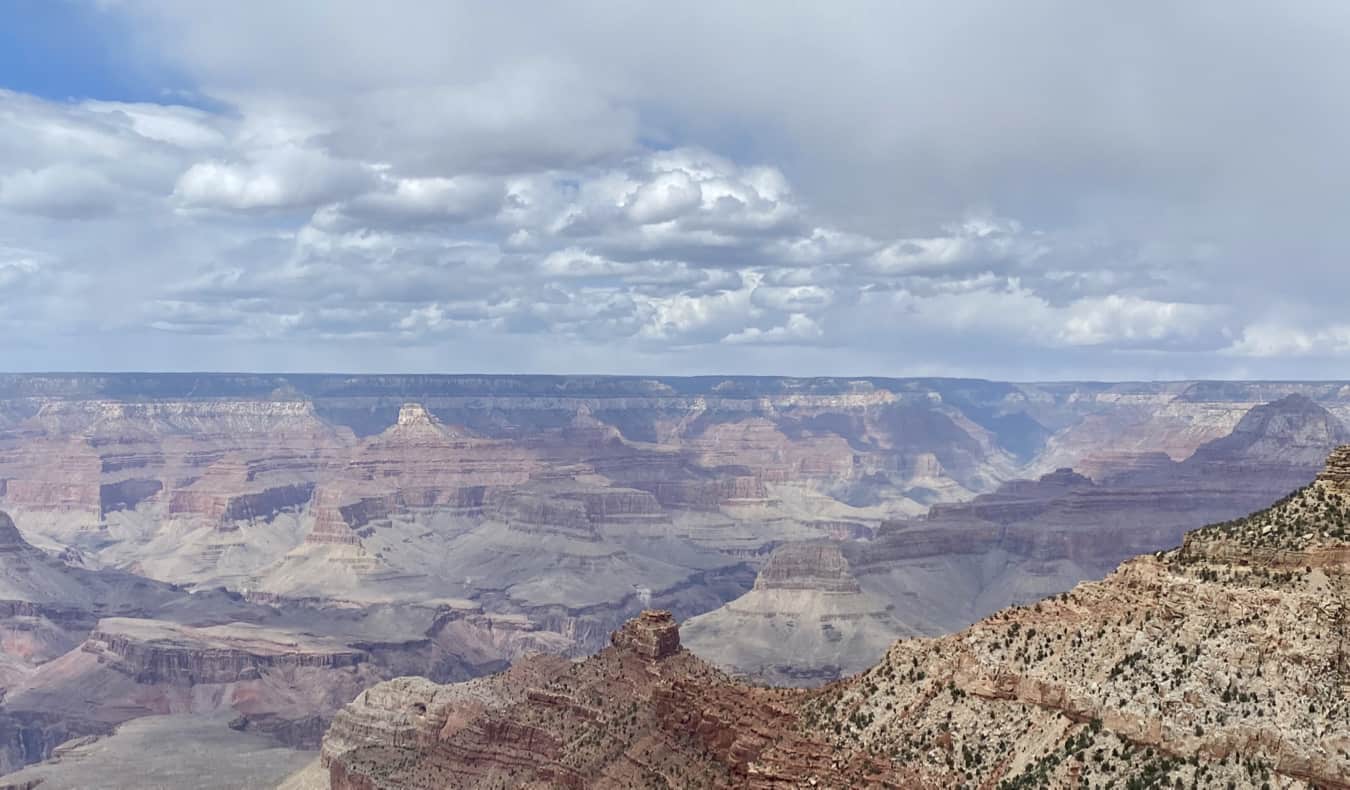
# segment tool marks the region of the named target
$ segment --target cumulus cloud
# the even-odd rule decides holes
[[[751,327],[727,335],[723,341],[732,344],[759,343],[793,344],[811,343],[821,338],[824,333],[820,326],[808,316],[801,314],[790,314],[784,324],[766,329]]]
[[[291,146],[257,152],[246,161],[207,161],[194,164],[179,178],[173,194],[185,207],[241,210],[315,207],[363,192],[372,184],[370,169],[358,163],[337,160],[320,151]]]
[[[657,371],[956,373],[993,376],[1222,375],[1228,371],[1319,374],[1322,357],[1350,356],[1340,296],[1348,286],[1338,205],[1348,186],[1340,162],[1350,114],[1333,87],[1350,67],[1339,6],[1198,5],[1164,16],[1143,6],[1109,12],[1076,4],[868,4],[848,11],[761,3],[683,10],[591,0],[519,14],[474,4],[400,2],[376,15],[359,2],[205,5],[138,0],[89,11],[129,17],[146,58],[195,82],[195,104],[49,99],[0,90],[0,294],[15,305],[6,325],[28,355],[7,360],[14,367],[174,366],[371,367]],[[96,330],[124,355],[91,359],[87,333]],[[1150,59],[1132,58],[1143,30],[1151,43]]]
[[[1205,334],[1210,328],[1216,309],[1210,306],[1155,301],[1134,297],[1112,295],[1102,298],[1085,299],[1074,303],[1067,309],[1059,339],[1071,345],[1100,345],[1113,342],[1122,344],[1145,345],[1174,341],[1182,342]]]
[[[1313,329],[1266,323],[1245,327],[1241,335],[1225,352],[1232,355],[1258,358],[1326,356],[1350,355],[1350,324],[1340,323]]]

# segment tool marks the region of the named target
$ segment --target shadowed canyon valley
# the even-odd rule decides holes
[[[1144,769],[1201,786],[1349,786],[1344,529],[1350,462],[1332,451],[1350,442],[1350,384],[1333,382],[1003,383],[976,380],[187,374],[8,374],[0,376],[0,766],[0,788],[116,786],[131,763],[147,783],[173,787],[185,761],[224,787],[553,787],[1040,786],[1129,780]],[[200,744],[169,761],[135,757],[167,742]]]

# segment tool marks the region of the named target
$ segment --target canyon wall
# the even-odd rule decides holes
[[[1350,672],[1344,649],[1350,605],[1350,493],[1345,487],[1348,449],[1338,452],[1316,481],[1266,510],[1189,533],[1182,548],[1130,560],[1104,579],[1026,606],[1009,607],[954,635],[900,640],[867,671],[818,690],[769,689],[738,684],[683,648],[669,612],[646,612],[616,632],[610,647],[583,662],[526,674],[507,673],[449,687],[406,679],[375,686],[336,716],[311,777],[332,790],[493,786],[778,788],[799,787],[1224,787],[1350,788],[1350,730],[1345,729]],[[843,567],[823,549],[784,554],[784,567],[765,581],[822,572]],[[1278,559],[1286,550],[1321,559],[1297,568]]]
[[[536,651],[578,657],[612,647],[609,634],[645,609],[662,607],[690,624],[687,645],[737,642],[744,650],[714,657],[730,671],[786,684],[817,684],[865,668],[895,636],[947,633],[1011,603],[1025,603],[1105,574],[1125,556],[1173,547],[1188,528],[1237,517],[1311,480],[1328,445],[1343,441],[1350,389],[1337,383],[1010,384],[970,380],[851,378],[3,374],[0,388],[0,506],[16,517],[0,524],[0,720],[21,747],[7,754],[8,766],[46,757],[63,738],[104,733],[136,716],[188,713],[236,716],[242,730],[310,744],[337,709],[374,682],[409,672],[448,682],[497,671]],[[1238,556],[1215,544],[1211,556]]]

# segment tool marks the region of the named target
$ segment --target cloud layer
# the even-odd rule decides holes
[[[1094,10],[1081,3],[852,5],[786,10],[777,4],[640,9],[606,2],[541,8],[528,22],[479,7],[409,3],[373,17],[364,4],[232,4],[213,7],[133,1],[99,8],[139,31],[133,45],[197,84],[197,96],[150,103],[48,98],[0,90],[0,325],[11,345],[8,369],[139,368],[845,374],[939,373],[1011,378],[1238,376],[1343,377],[1350,344],[1341,296],[1350,282],[1339,225],[1350,169],[1342,144],[1350,118],[1336,88],[1350,67],[1343,6],[1280,8],[1234,4]]]

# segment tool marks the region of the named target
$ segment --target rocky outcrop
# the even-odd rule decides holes
[[[211,464],[202,475],[186,485],[172,490],[169,496],[167,513],[171,517],[179,517],[223,531],[235,530],[243,523],[269,522],[282,512],[295,512],[307,504],[312,496],[315,484],[309,481],[285,482],[278,480],[275,472],[263,473],[256,466],[235,457]]]
[[[0,709],[0,788],[7,790],[11,785],[16,790],[30,790],[38,785],[26,782],[19,784],[9,782],[5,775],[18,770],[24,766],[48,759],[60,745],[74,738],[106,734],[112,728],[93,722],[83,721],[73,722],[59,716],[30,712],[11,712]]]
[[[663,610],[648,610],[642,612],[639,617],[627,623],[612,635],[612,643],[617,649],[630,651],[653,661],[657,661],[672,656],[680,650],[679,628],[670,612]]]
[[[1036,604],[1004,611],[951,638],[899,642],[876,668],[813,704],[814,715],[842,722],[837,747],[896,751],[936,779],[950,771],[941,754],[959,754],[965,770],[995,765],[1003,781],[1054,786],[1152,775],[1156,781],[1209,785],[1350,787],[1350,740],[1334,722],[1345,721],[1347,666],[1341,653],[1350,593],[1343,580],[1350,569],[1350,536],[1337,532],[1345,511],[1322,487],[1335,479],[1345,451],[1338,450],[1317,483],[1252,516],[1191,532],[1181,549],[1132,560],[1106,579]],[[1304,540],[1310,530],[1317,537],[1297,555],[1282,547],[1287,540]],[[1099,750],[1117,757],[1112,762],[1076,760]]]
[[[727,505],[762,503],[769,499],[764,481],[754,476],[732,472],[728,476],[720,477],[707,476],[702,479],[639,481],[631,482],[632,486],[650,491],[657,501],[668,507],[708,511],[716,511]]]
[[[1345,573],[1344,561],[1350,557],[1350,486],[1346,486],[1346,468],[1350,444],[1331,452],[1325,467],[1309,485],[1264,510],[1187,535],[1178,554],[1183,561],[1287,570],[1316,567],[1332,574]]]
[[[818,764],[828,751],[823,739],[794,732],[792,703],[782,692],[738,687],[678,646],[678,632],[667,612],[647,612],[616,632],[613,646],[578,665],[518,668],[502,675],[451,686],[436,686],[405,678],[373,688],[337,716],[322,749],[332,789],[445,787],[484,788],[502,785],[612,788],[649,786],[765,788],[824,775]],[[861,779],[861,767],[838,774]]]
[[[335,486],[318,489],[313,498],[314,525],[305,536],[306,543],[359,545],[361,537],[368,535],[375,526],[386,523],[398,505],[396,496],[368,496],[351,499]]]
[[[780,482],[805,479],[845,479],[855,474],[855,451],[844,438],[836,434],[801,436],[794,442],[766,417],[710,424],[699,434],[688,441],[687,446],[695,453],[699,464],[706,467],[742,467],[754,473],[755,477],[767,482]]]
[[[3,504],[10,509],[24,512],[68,514],[76,519],[98,520],[101,512],[102,467],[97,453],[83,441],[73,437],[24,436],[21,440],[10,442],[11,446],[0,460],[0,477],[5,478]]]
[[[1317,476],[1317,480],[1330,490],[1343,494],[1350,494],[1350,445],[1340,447],[1333,451],[1327,459],[1324,468]]]
[[[547,493],[524,490],[504,491],[491,500],[491,516],[507,524],[509,528],[529,534],[557,534],[580,540],[599,541],[600,537],[595,531],[584,502],[551,496]]]
[[[1199,448],[1193,457],[1194,462],[1218,461],[1230,464],[1239,459],[1249,462],[1257,461],[1298,466],[1321,465],[1329,449],[1350,442],[1350,430],[1325,408],[1303,394],[1292,394],[1280,399],[1254,407],[1243,416],[1231,433]]]

